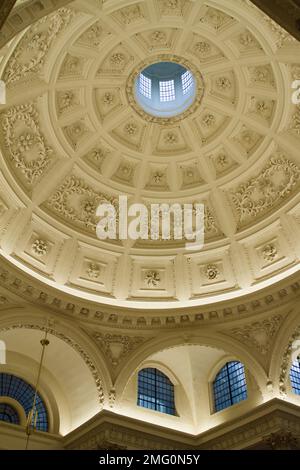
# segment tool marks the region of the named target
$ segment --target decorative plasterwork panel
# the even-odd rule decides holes
[[[98,332],[93,333],[93,337],[100,346],[109,360],[113,367],[117,366],[125,360],[129,354],[135,350],[147,340],[147,338],[140,336],[130,336],[119,334],[104,333]]]
[[[71,174],[58,189],[54,193],[48,201],[47,206],[52,210],[56,212],[63,217],[72,221],[76,224],[82,226],[91,231],[95,234],[96,222],[97,222],[95,213],[97,208],[100,203],[110,203],[115,204],[115,199],[111,197],[95,191],[81,179]]]
[[[210,292],[233,290],[237,287],[237,282],[233,264],[228,249],[221,250],[223,251],[216,252],[213,258],[207,253],[202,256],[194,256],[186,255],[186,259],[188,270],[188,275],[191,293],[191,297],[196,297],[206,295]]]
[[[131,262],[131,272],[130,297],[141,298],[159,298],[176,299],[175,270],[174,261],[174,257],[149,257],[151,258],[143,257],[133,256]]]
[[[104,294],[105,295],[113,295],[116,278],[116,272],[118,261],[118,254],[115,254],[98,250],[88,245],[80,244],[76,253],[69,278],[69,284],[77,287]]]
[[[77,1],[36,22],[0,52],[0,75],[7,83],[7,105],[1,105],[0,166],[2,208],[0,212],[0,241],[4,256],[10,255],[47,281],[55,282],[82,297],[93,295],[104,301],[109,297],[120,303],[149,300],[148,308],[159,308],[158,300],[176,302],[186,306],[190,299],[195,304],[219,295],[230,297],[251,288],[259,289],[261,281],[271,283],[274,275],[284,277],[294,270],[298,262],[299,196],[299,107],[287,99],[287,76],[291,81],[299,79],[299,44],[245,0],[211,1],[167,0],[125,1],[120,5],[105,2],[97,8],[92,0]],[[97,240],[95,231],[97,222],[96,209],[100,202],[111,202],[117,210],[118,195],[127,195],[129,201],[145,202],[148,209],[154,203],[203,203],[205,207],[205,244],[202,250],[187,253],[184,240],[177,242],[172,234],[169,240]],[[144,67],[158,60],[170,60],[188,67],[196,78],[197,92],[195,101],[185,113],[173,119],[158,120],[142,112],[135,101],[134,87],[136,76]],[[265,230],[272,224],[277,233],[270,234]],[[239,265],[240,256],[243,261],[243,271]]]
[[[244,239],[243,244],[246,251],[253,274],[254,282],[267,276],[269,272],[274,272],[275,270],[279,270],[286,266],[293,264],[295,257],[293,247],[286,231],[278,222],[271,225],[262,233],[259,236],[254,234],[250,237]]]
[[[41,71],[44,64],[47,53],[53,42],[61,31],[68,25],[74,14],[72,10],[66,8],[62,8],[56,12],[39,20],[35,25],[31,26],[22,38],[17,48],[10,58],[4,72],[3,79],[8,84],[14,84],[20,80],[24,80],[28,81]]]
[[[64,243],[67,238],[62,236],[63,235],[55,230],[50,230],[47,224],[41,219],[35,216],[34,216],[23,229],[19,237],[16,241],[14,246],[13,253],[16,258],[29,263],[37,270],[46,273],[52,278],[54,275],[55,269],[59,256],[61,256]]]
[[[244,344],[246,344],[252,348],[253,346],[261,354],[265,356],[269,353],[276,335],[282,323],[283,319],[282,315],[274,315],[263,320],[245,324],[239,327],[232,328],[224,333],[230,336],[237,339]]]
[[[1,119],[3,138],[7,152],[13,165],[25,180],[25,182],[31,185],[43,174],[49,165],[53,156],[53,151],[51,147],[47,145],[46,140],[40,129],[39,116],[37,108],[34,103],[30,103],[10,108],[11,109],[1,115]]]
[[[272,210],[273,207],[281,203],[297,189],[300,175],[300,167],[293,161],[286,158],[284,154],[279,153],[271,157],[267,165],[263,167],[260,173],[239,186],[235,192],[233,192],[231,196],[237,212],[238,218],[238,223],[239,227],[245,225],[254,219],[265,214],[268,210]]]
[[[219,324],[249,318],[256,315],[260,316],[269,311],[271,315],[278,308],[286,309],[287,305],[293,306],[298,301],[300,293],[300,283],[296,281],[296,276],[290,283],[286,280],[281,282],[276,289],[270,288],[262,291],[254,300],[252,296],[237,300],[205,306],[200,306],[195,310],[180,309],[165,312],[161,310],[148,310],[144,316],[141,309],[139,316],[136,309],[132,314],[129,309],[115,308],[76,297],[57,290],[41,283],[37,285],[34,280],[23,273],[3,258],[0,267],[0,289],[5,302],[5,298],[12,298],[18,302],[20,298],[37,307],[44,306],[51,312],[87,321],[89,320],[101,326],[141,330],[149,329],[154,331],[174,329],[188,326],[197,327]]]

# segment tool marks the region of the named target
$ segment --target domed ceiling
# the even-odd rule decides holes
[[[72,3],[36,23],[13,39],[0,53],[0,75],[7,85],[7,105],[0,108],[1,181],[0,188],[0,231],[1,254],[37,279],[82,298],[118,305],[154,308],[196,305],[238,296],[262,288],[296,271],[299,263],[300,217],[299,187],[300,179],[300,108],[292,103],[292,81],[300,76],[300,44],[246,0],[201,1],[197,0],[96,1],[86,0]],[[158,203],[205,203],[205,244],[202,250],[190,253],[178,240],[105,241],[97,239],[95,210],[100,201],[115,201],[119,195],[128,195],[129,202]],[[194,104],[182,115],[162,121],[146,114],[136,105],[133,89],[136,75],[149,64],[160,61],[178,62],[193,72],[203,85]]]

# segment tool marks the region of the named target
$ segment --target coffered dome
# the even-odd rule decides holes
[[[1,182],[0,187],[0,239],[2,256],[39,280],[60,290],[85,299],[122,306],[157,309],[200,305],[243,295],[271,284],[295,272],[299,264],[300,216],[299,188],[300,172],[299,146],[300,124],[299,106],[293,105],[291,84],[300,69],[299,44],[246,0],[199,1],[189,0],[106,1],[96,7],[96,2],[83,0],[74,3],[37,22],[16,37],[0,53],[0,75],[7,85],[8,104],[0,107]],[[205,203],[205,244],[202,250],[190,252],[179,240],[99,240],[96,236],[96,209],[100,201],[115,202],[120,195],[127,195],[130,203]],[[178,68],[180,79],[188,70],[195,86],[189,103],[171,116],[150,112],[137,100],[136,89],[142,72],[146,78],[155,63],[169,63]]]

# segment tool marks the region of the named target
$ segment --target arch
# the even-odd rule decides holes
[[[17,411],[12,405],[7,403],[8,402],[0,402],[0,422],[3,421],[12,424],[20,425],[20,419],[19,415]]]
[[[137,373],[138,372],[144,368],[155,368],[159,369],[162,373],[168,377],[171,382],[175,385],[177,385],[181,382],[179,380],[171,369],[164,364],[158,361],[150,360],[148,360],[142,363],[138,369]]]
[[[241,347],[241,345],[231,338],[224,338],[220,335],[215,333],[207,333],[206,335],[202,334],[185,339],[179,334],[169,336],[163,339],[159,338],[148,342],[143,345],[133,354],[120,373],[116,381],[115,386],[117,394],[121,396],[123,391],[130,379],[139,369],[144,362],[155,353],[168,349],[179,346],[187,345],[206,346],[225,351],[228,355],[239,359],[247,368],[255,379],[262,394],[266,393],[266,386],[268,378],[263,368],[253,356],[247,351]]]
[[[59,433],[63,434],[63,430],[67,427],[66,423],[68,422],[70,414],[66,400],[64,402],[61,391],[58,387],[57,382],[54,382],[51,374],[44,369],[41,375],[39,388],[40,392],[48,411],[49,429],[49,433]],[[36,373],[38,365],[36,361],[22,354],[9,351],[9,363],[4,367],[0,368],[0,372],[4,372],[21,377],[33,386],[36,382]],[[64,414],[62,412],[60,403],[63,403],[64,407]],[[26,416],[25,418],[25,426],[26,424]]]
[[[300,328],[299,313],[295,307],[294,311],[289,311],[288,316],[290,322],[285,322],[282,329],[279,333],[274,346],[270,363],[271,363],[269,375],[274,387],[275,391],[279,392],[281,396],[286,396],[289,391],[290,393],[289,378],[289,373],[292,362],[299,353],[300,347]]]
[[[140,420],[161,426],[168,427],[179,430],[185,430],[188,432],[194,432],[194,427],[193,414],[189,398],[188,391],[186,388],[182,377],[176,375],[178,371],[172,370],[172,366],[168,362],[154,357],[149,360],[144,361],[137,370],[133,372],[124,390],[120,391],[117,397],[116,406],[116,411],[122,415],[130,416]],[[173,386],[174,396],[173,394],[175,412],[168,413],[163,410],[156,410],[152,408],[138,406],[138,382],[139,372],[148,368],[154,368],[164,375]]]
[[[18,376],[4,372],[0,372],[0,395],[2,398],[7,396],[15,400],[21,405],[25,412],[26,416],[28,416],[32,408],[33,402],[33,398],[35,394],[35,387],[19,376]],[[49,428],[48,412],[43,399],[38,391],[36,399],[36,418],[36,422],[35,426],[37,430],[47,432]]]
[[[19,424],[24,427],[26,426],[26,422],[27,420],[26,416],[25,411],[18,401],[10,397],[6,396],[0,396],[0,404],[5,403],[11,405],[17,412],[19,416],[20,422]]]
[[[108,396],[108,392],[112,387],[112,380],[106,360],[104,356],[91,339],[82,329],[76,328],[67,320],[57,319],[55,314],[51,314],[51,318],[49,322],[48,333],[63,341],[78,353],[84,361],[89,369],[96,386],[99,398],[99,404],[103,407]],[[46,331],[47,320],[50,318],[34,307],[29,310],[27,307],[22,308],[22,315],[20,315],[20,309],[1,310],[0,333],[10,330],[22,328],[31,330]],[[33,309],[35,314],[33,317]]]
[[[52,415],[51,422],[51,432],[60,432],[64,435],[82,424],[100,411],[109,401],[108,392],[111,388],[111,378],[105,361],[100,350],[90,337],[76,325],[71,325],[66,319],[57,321],[53,314],[49,330],[50,348],[46,351],[45,360],[51,360],[51,369],[43,368],[43,373],[41,377],[41,387],[50,400],[49,407]],[[24,308],[20,317],[20,309],[3,310],[3,314],[0,323],[0,336],[7,342],[9,362],[5,367],[5,371],[21,375],[26,372],[26,379],[33,384],[36,379],[37,361],[39,354],[39,340],[46,328],[45,316],[41,314],[40,310],[27,312],[27,308]],[[34,334],[35,354],[29,356],[17,354],[19,348],[14,337],[23,331],[30,335]],[[66,363],[70,365],[77,378],[73,384],[69,371],[68,378],[63,374],[64,361],[59,361],[55,364],[53,355],[58,347],[60,354],[66,354]],[[80,399],[82,392],[83,383],[80,379],[83,372],[85,377],[85,391],[89,396],[86,401]],[[25,347],[28,352],[28,334]],[[56,372],[53,372],[52,365],[55,365]],[[14,348],[8,348],[11,343]]]

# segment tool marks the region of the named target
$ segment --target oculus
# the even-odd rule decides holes
[[[139,72],[136,77],[134,89],[136,102],[145,112],[155,117],[162,118],[171,118],[185,112],[193,103],[195,99],[197,90],[196,79],[192,72],[179,63],[168,61],[161,61],[149,65]]]

